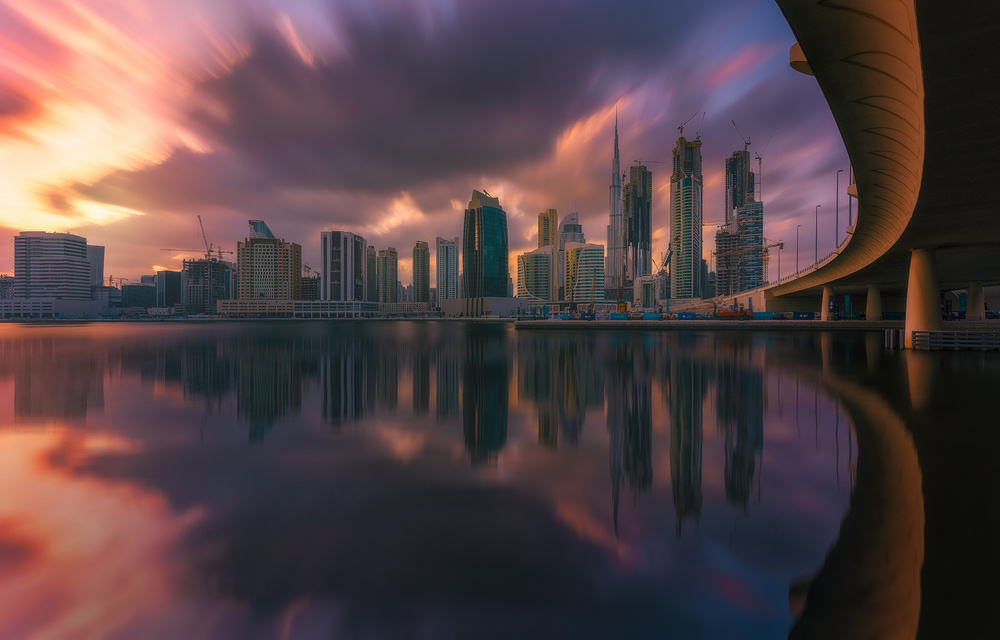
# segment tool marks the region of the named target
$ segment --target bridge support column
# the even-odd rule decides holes
[[[911,253],[911,260],[907,287],[904,348],[912,349],[912,331],[941,330],[942,326],[940,306],[940,295],[934,249],[914,249]]]
[[[831,306],[835,295],[832,286],[824,286],[822,295],[821,320],[826,321],[834,319],[834,315],[831,309]]]
[[[967,289],[966,312],[966,320],[985,320],[985,301],[982,284],[980,283],[970,283]]]
[[[879,285],[872,284],[867,287],[866,316],[866,320],[871,321],[882,321],[882,305],[880,287]]]

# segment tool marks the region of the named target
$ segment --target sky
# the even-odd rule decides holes
[[[788,67],[788,50],[795,38],[773,0],[662,1],[554,0],[545,3],[490,0],[0,0],[0,239],[0,273],[13,274],[13,236],[24,230],[71,232],[105,248],[105,277],[132,279],[203,254],[199,216],[211,245],[231,252],[248,234],[248,219],[264,219],[276,236],[302,244],[304,262],[319,268],[319,232],[338,229],[358,233],[379,250],[393,245],[400,253],[399,278],[409,284],[414,242],[462,236],[463,213],[475,188],[498,197],[507,214],[511,257],[537,247],[537,213],[554,206],[561,216],[578,211],[588,241],[606,245],[615,120],[617,116],[623,170],[641,158],[653,173],[653,255],[668,251],[670,158],[681,124],[688,139],[701,134],[703,157],[705,222],[723,218],[724,158],[744,145],[733,120],[761,159],[766,238],[785,241],[783,275],[792,272],[798,223],[802,266],[815,254],[815,205],[819,205],[818,253],[821,258],[833,249],[838,169],[849,169],[845,148],[816,81]],[[846,172],[840,176],[840,240],[847,217]],[[715,227],[705,226],[705,259],[711,259]]]

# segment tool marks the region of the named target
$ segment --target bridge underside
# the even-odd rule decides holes
[[[768,288],[765,298],[784,306],[820,300],[824,287],[832,294],[864,294],[875,284],[883,296],[914,296],[910,259],[915,250],[930,262],[932,282],[920,278],[923,298],[934,292],[1000,284],[1000,199],[997,186],[1000,172],[1000,126],[996,88],[1000,83],[1000,67],[991,63],[1000,34],[1000,7],[991,3],[961,0],[944,3],[937,0],[847,0],[835,3],[824,0],[777,0],[834,115],[855,170],[859,200],[858,221],[853,235],[836,256],[801,277]]]

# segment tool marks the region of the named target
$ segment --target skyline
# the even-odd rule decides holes
[[[791,244],[797,222],[811,228],[814,205],[820,204],[820,254],[832,249],[836,169],[849,167],[842,141],[816,82],[789,69],[786,56],[794,38],[773,2],[721,3],[701,12],[677,3],[644,3],[619,21],[610,2],[579,2],[569,12],[487,1],[458,4],[401,0],[380,5],[307,1],[177,2],[165,7],[141,0],[115,7],[99,2],[52,0],[23,7],[0,2],[0,167],[0,235],[11,238],[22,230],[70,231],[107,248],[105,274],[134,279],[157,268],[180,269],[181,257],[159,249],[202,247],[196,215],[202,215],[210,242],[230,250],[246,236],[246,219],[265,219],[278,236],[303,245],[303,262],[318,265],[320,231],[343,230],[361,234],[378,249],[460,235],[466,199],[474,188],[494,194],[509,217],[511,258],[537,247],[537,213],[555,207],[561,217],[578,210],[588,242],[605,244],[615,113],[617,108],[623,172],[641,157],[653,173],[653,257],[667,250],[669,175],[665,167],[682,121],[689,140],[701,128],[704,159],[706,222],[723,218],[724,160],[743,143],[730,120],[752,139],[750,154],[758,153],[774,130],[762,162],[766,236]],[[13,273],[13,241],[0,254],[0,273]],[[714,245],[715,226],[703,228],[705,259]],[[410,282],[410,259],[402,259],[399,279]]]

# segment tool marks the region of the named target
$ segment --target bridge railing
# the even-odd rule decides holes
[[[962,331],[912,331],[912,345],[913,349],[932,350],[995,350],[1000,349],[1000,330]]]

